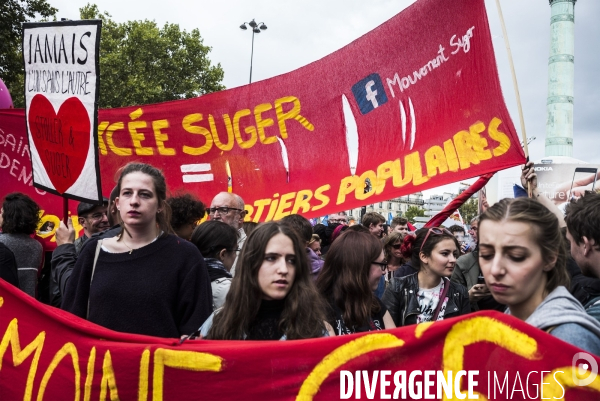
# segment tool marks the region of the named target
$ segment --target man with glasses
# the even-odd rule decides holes
[[[342,213],[331,214],[329,215],[328,220],[328,224],[337,224],[348,225],[348,218],[343,211]]]
[[[74,241],[75,251],[77,255],[78,255],[82,248],[84,243],[94,234],[102,232],[110,228],[107,211],[108,207],[109,199],[104,196],[102,205],[96,205],[83,202],[80,202],[77,208],[78,222],[83,228],[84,234]]]
[[[243,229],[243,224],[246,213],[243,199],[237,194],[225,192],[221,192],[214,197],[208,210],[210,219],[224,222],[237,230],[239,234],[238,239],[238,249],[236,258],[230,272],[233,276],[235,273],[235,269],[240,251],[245,243],[246,237],[245,231]]]

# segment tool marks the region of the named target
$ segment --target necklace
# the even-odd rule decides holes
[[[120,240],[122,240],[124,245],[130,250],[129,253],[131,255],[134,249],[130,247],[127,244],[124,239],[123,235],[121,235],[119,239]]]
[[[162,234],[162,231],[160,231],[155,238],[151,241],[149,243],[137,248],[131,248],[125,241],[123,234],[120,235],[118,239],[118,240],[122,240],[124,245],[129,249],[129,254],[131,255],[133,251],[141,248],[142,247],[152,243]]]

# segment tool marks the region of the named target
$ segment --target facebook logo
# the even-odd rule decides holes
[[[352,88],[352,91],[362,114],[364,115],[370,112],[376,108],[386,103],[388,99],[386,94],[380,77],[377,73],[373,73],[355,84]]]

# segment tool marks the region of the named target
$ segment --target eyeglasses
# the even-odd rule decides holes
[[[383,262],[376,262],[374,261],[370,263],[377,265],[381,268],[382,272],[383,272],[388,268],[388,264],[387,261],[384,260]]]
[[[436,227],[431,227],[428,231],[423,242],[422,242],[419,253],[420,252],[422,251],[423,247],[431,233],[435,235],[442,235],[446,234],[452,237],[454,237],[452,233],[446,229],[444,229]]]
[[[103,216],[107,216],[108,218],[108,213],[106,212],[98,212],[91,215],[88,215],[87,217],[92,219],[93,220],[99,220],[103,218]]]
[[[241,212],[244,210],[236,208],[228,207],[216,207],[214,208],[208,208],[209,215],[213,215],[217,212],[219,212],[220,215],[224,215],[228,214],[230,210],[233,210]]]
[[[397,250],[401,248],[402,244],[394,244],[393,243],[392,248]]]

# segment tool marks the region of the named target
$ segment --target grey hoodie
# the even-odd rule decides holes
[[[564,341],[591,352],[598,354],[600,353],[600,322],[587,314],[582,305],[569,292],[565,287],[559,286],[548,295],[529,317],[525,322],[542,330],[553,328],[550,333],[554,336]],[[506,313],[511,314],[508,308]]]

